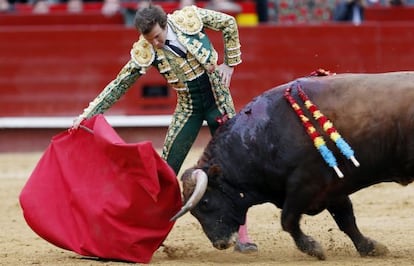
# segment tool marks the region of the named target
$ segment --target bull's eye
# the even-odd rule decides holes
[[[200,208],[205,211],[208,210],[209,206],[209,200],[206,198],[205,198],[201,200],[199,206],[200,204]]]
[[[209,201],[207,198],[202,200],[202,205],[207,206],[209,202]]]

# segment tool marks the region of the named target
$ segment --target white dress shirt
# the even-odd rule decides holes
[[[170,41],[170,45],[171,44],[179,48],[185,53],[187,53],[187,49],[182,45],[178,42],[177,37],[177,36],[171,28],[171,27],[167,22],[167,32],[166,39]],[[169,50],[175,53],[171,48],[165,45],[164,48]]]

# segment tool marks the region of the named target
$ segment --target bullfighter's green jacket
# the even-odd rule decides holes
[[[177,40],[187,49],[187,58],[183,59],[174,55],[169,50],[155,48],[141,36],[138,41],[134,43],[131,52],[131,58],[121,70],[115,79],[108,84],[103,90],[89,105],[80,116],[84,118],[89,118],[96,114],[105,112],[124,94],[140,76],[144,75],[150,67],[155,67],[165,78],[170,86],[177,91],[178,104],[173,119],[173,123],[177,123],[177,114],[180,110],[180,105],[185,104],[179,99],[188,99],[180,94],[189,92],[186,82],[195,79],[204,72],[208,74],[212,87],[217,107],[223,115],[227,113],[230,118],[235,114],[235,110],[229,89],[222,84],[220,76],[216,70],[218,58],[217,53],[204,30],[206,28],[222,32],[224,47],[223,62],[229,66],[235,66],[241,63],[241,55],[239,38],[236,20],[232,16],[211,10],[199,8],[195,6],[189,6],[168,15],[167,23],[177,36]],[[169,131],[167,135],[174,135]]]

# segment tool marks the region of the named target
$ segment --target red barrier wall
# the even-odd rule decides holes
[[[138,37],[134,29],[113,25],[69,26],[18,26],[10,27],[0,26],[0,116],[7,116],[77,116],[86,106],[117,73],[128,59],[131,45]],[[240,28],[240,37],[242,45],[243,63],[237,67],[234,73],[231,87],[237,109],[239,109],[259,93],[274,86],[307,74],[320,67],[335,72],[376,72],[406,70],[414,70],[414,23],[403,22],[385,23],[372,22],[357,26],[347,24],[303,25],[266,25]],[[143,98],[142,93],[143,85],[166,84],[157,71],[152,71],[136,84],[108,113],[132,115],[139,114],[170,114],[174,108],[175,95],[172,90],[167,98]],[[218,51],[222,48],[219,34],[213,32],[212,37]]]
[[[96,11],[90,12],[86,15],[82,13],[78,14],[73,14],[65,12],[55,12],[45,15],[34,14],[30,13],[23,15],[21,13],[1,14],[0,19],[0,26],[8,26],[6,27],[15,26],[45,26],[64,25],[68,26],[81,25],[124,25],[124,18],[122,14],[118,13],[112,16],[103,16],[99,10]]]
[[[409,21],[414,22],[414,6],[373,6],[365,9],[365,21],[381,21],[383,22],[388,21]]]

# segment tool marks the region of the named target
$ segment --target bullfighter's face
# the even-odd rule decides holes
[[[146,34],[143,34],[143,37],[154,47],[159,49],[163,47],[165,43],[166,39],[167,31],[167,27],[162,28],[158,23],[154,25],[154,26],[150,32]]]

